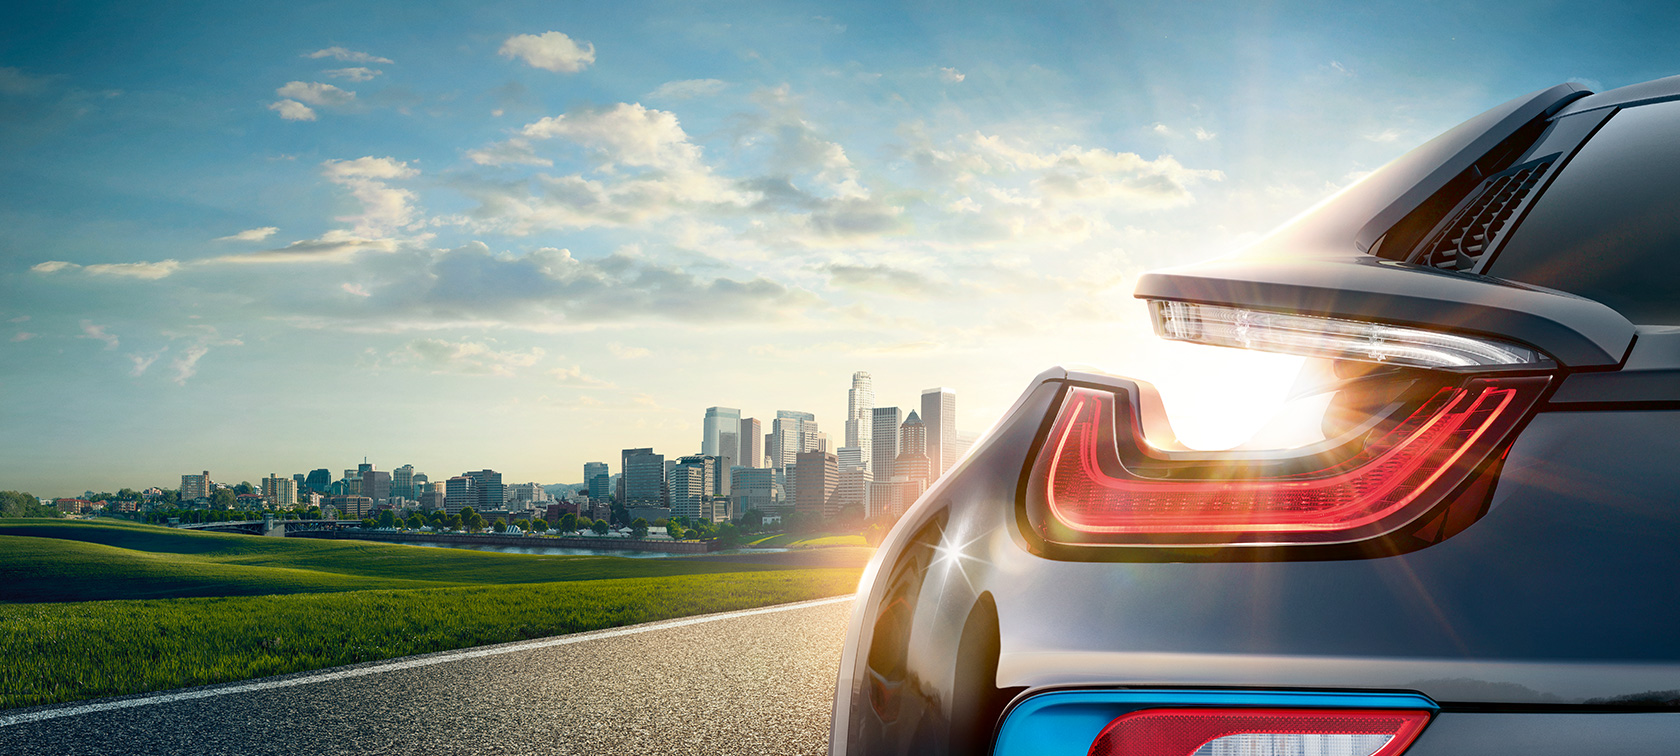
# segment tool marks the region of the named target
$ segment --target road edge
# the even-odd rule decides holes
[[[127,696],[47,705],[0,714],[0,728],[92,713],[268,690],[371,675],[456,661],[585,642],[743,617],[788,611],[853,601],[855,593],[832,597],[684,617],[542,638],[428,653],[256,679],[165,691],[134,694]]]

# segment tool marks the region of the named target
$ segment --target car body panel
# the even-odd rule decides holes
[[[899,520],[863,574],[839,670],[831,754],[986,753],[1010,706],[1059,692],[1149,689],[1423,695],[1442,709],[1408,753],[1667,754],[1680,747],[1680,465],[1680,326],[1639,325],[1606,304],[1543,287],[1497,279],[1500,237],[1472,270],[1445,270],[1359,251],[1356,236],[1382,246],[1381,226],[1397,213],[1447,212],[1467,196],[1466,179],[1542,152],[1556,157],[1529,208],[1578,152],[1628,107],[1680,97],[1680,76],[1595,96],[1550,89],[1512,101],[1444,135],[1299,217],[1230,259],[1143,276],[1137,296],[1378,321],[1509,339],[1542,349],[1558,362],[1552,390],[1503,451],[1482,468],[1482,488],[1467,484],[1454,494],[1478,504],[1463,530],[1412,550],[1369,550],[1302,556],[1258,549],[1226,560],[1169,551],[1138,558],[1113,548],[1098,556],[1047,549],[1023,523],[1024,483],[1068,385],[1116,385],[1114,377],[1057,368],[1041,373],[995,426]],[[1508,152],[1495,161],[1473,154],[1489,141]],[[1438,224],[1424,217],[1406,238]],[[1515,133],[1535,142],[1512,148]]]
[[[1407,751],[1405,756],[1475,756],[1499,754],[1520,754],[1524,756],[1648,756],[1674,753],[1680,733],[1680,714],[1555,713],[1492,713],[1444,712],[1436,717]]]
[[[1062,383],[1101,377],[1053,370],[1042,377],[975,451],[907,514],[866,573],[847,642],[836,722],[853,721],[852,710],[870,706],[858,649],[868,646],[887,560],[900,558],[920,525],[937,524],[937,542],[915,577],[919,582],[906,640],[905,676],[895,728],[836,733],[834,753],[938,752],[939,733],[952,728],[965,624],[982,603],[995,609],[998,643],[993,690],[999,698],[1056,686],[1175,686],[1411,690],[1447,705],[1523,705],[1663,708],[1660,691],[1680,689],[1680,648],[1671,629],[1680,625],[1680,585],[1664,576],[1680,575],[1680,546],[1672,536],[1680,522],[1674,474],[1622,453],[1631,445],[1663,458],[1680,458],[1680,411],[1541,412],[1523,430],[1508,454],[1486,515],[1463,532],[1420,551],[1382,558],[1311,561],[1139,562],[1054,561],[1035,554],[1015,519],[1018,484]]]

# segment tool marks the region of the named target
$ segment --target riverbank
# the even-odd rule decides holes
[[[719,546],[716,541],[674,541],[667,539],[638,539],[613,537],[561,536],[407,532],[346,529],[348,530],[306,531],[287,534],[289,538],[307,538],[404,543],[425,543],[445,545],[476,546],[492,545],[497,546],[548,547],[622,551],[653,551],[677,554],[704,554],[717,550]]]

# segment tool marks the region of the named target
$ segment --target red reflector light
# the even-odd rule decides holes
[[[1117,390],[1071,387],[1035,464],[1028,488],[1028,518],[1044,537],[1054,542],[1129,545],[1211,545],[1287,543],[1345,543],[1383,535],[1411,522],[1444,500],[1498,450],[1526,415],[1548,381],[1544,377],[1475,378],[1423,394],[1392,418],[1378,418],[1371,430],[1338,449],[1314,449],[1293,460],[1285,453],[1259,460],[1251,456],[1204,454],[1185,460],[1149,447],[1140,428],[1139,384]]]
[[[1088,756],[1397,756],[1408,748],[1428,723],[1429,712],[1414,710],[1235,709],[1150,709],[1127,713],[1113,720],[1092,743]]]

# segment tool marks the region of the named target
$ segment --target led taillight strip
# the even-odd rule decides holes
[[[1415,710],[1210,708],[1206,709],[1147,709],[1123,714],[1105,727],[1089,748],[1088,756],[1226,756],[1233,754],[1260,756],[1321,756],[1327,753],[1341,753],[1350,756],[1397,756],[1406,750],[1429,722],[1429,712]]]
[[[1476,379],[1439,392],[1383,436],[1343,462],[1311,472],[1285,476],[1202,479],[1147,478],[1126,469],[1114,444],[1142,444],[1136,428],[1103,426],[1113,415],[1117,395],[1106,391],[1073,387],[1050,436],[1048,467],[1042,479],[1042,499],[1056,521],[1076,532],[1099,535],[1191,537],[1200,536],[1209,542],[1233,542],[1232,534],[1256,534],[1248,540],[1328,541],[1388,524],[1406,514],[1416,516],[1419,499],[1442,485],[1456,485],[1532,403],[1545,379]]]

